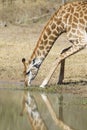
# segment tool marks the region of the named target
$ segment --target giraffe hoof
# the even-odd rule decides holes
[[[44,85],[40,85],[40,88],[45,88],[45,86]]]
[[[56,84],[60,85],[64,83],[62,81],[57,81],[59,82]]]
[[[42,88],[46,88],[47,82],[46,78],[40,86]]]

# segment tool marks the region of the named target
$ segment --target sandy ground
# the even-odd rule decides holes
[[[42,29],[43,29],[45,22],[43,24],[39,23],[29,24],[31,25],[25,26],[21,26],[9,25],[6,27],[4,27],[0,28],[0,80],[7,81],[23,81],[23,66],[21,60],[24,56],[27,59],[29,59],[30,55],[31,55],[36,44]],[[81,81],[85,83],[86,85],[87,77],[87,51],[85,48],[84,50],[72,56],[66,60],[65,77],[65,82],[73,82],[79,84]],[[60,53],[62,49],[69,46],[70,44],[67,39],[66,34],[62,34],[62,36],[60,36],[51,50],[49,54],[42,65],[39,72],[37,76],[33,82],[34,85],[40,85],[44,78],[45,78],[51,67],[52,63],[59,54]],[[50,84],[54,84],[57,83],[59,71],[59,66],[58,68],[54,74],[50,81]]]

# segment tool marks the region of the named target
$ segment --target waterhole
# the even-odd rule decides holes
[[[37,130],[87,130],[87,98],[77,94],[61,92],[54,93],[50,93],[34,91],[32,92],[28,90],[12,89],[10,89],[11,87],[8,85],[10,84],[5,84],[5,85],[4,89],[0,89],[0,130],[36,130],[36,127],[38,127]],[[3,84],[0,84],[0,87],[3,88]],[[16,87],[16,84],[13,85]],[[40,128],[43,126],[43,129]],[[21,89],[20,85],[19,86]],[[5,89],[8,88],[9,88],[9,89]]]

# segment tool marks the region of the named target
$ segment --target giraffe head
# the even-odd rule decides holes
[[[25,57],[24,59],[23,57],[22,62],[24,66],[24,73],[23,71],[24,75],[25,80],[24,78],[25,81],[25,85],[27,86],[30,86],[31,85],[31,81],[35,78],[38,72],[40,66],[42,62],[42,59],[36,58],[35,58],[29,63],[26,62]]]

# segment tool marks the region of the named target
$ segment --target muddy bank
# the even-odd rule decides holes
[[[39,85],[32,85],[31,87],[27,87],[25,86],[23,81],[19,82],[15,81],[0,81],[0,90],[29,90],[31,92],[39,92],[43,93],[41,92],[50,93],[57,93],[61,94],[63,93],[70,94],[79,95],[83,97],[87,97],[87,81],[70,82],[65,82],[64,84],[60,85],[50,85],[48,86],[44,89],[40,88]]]

